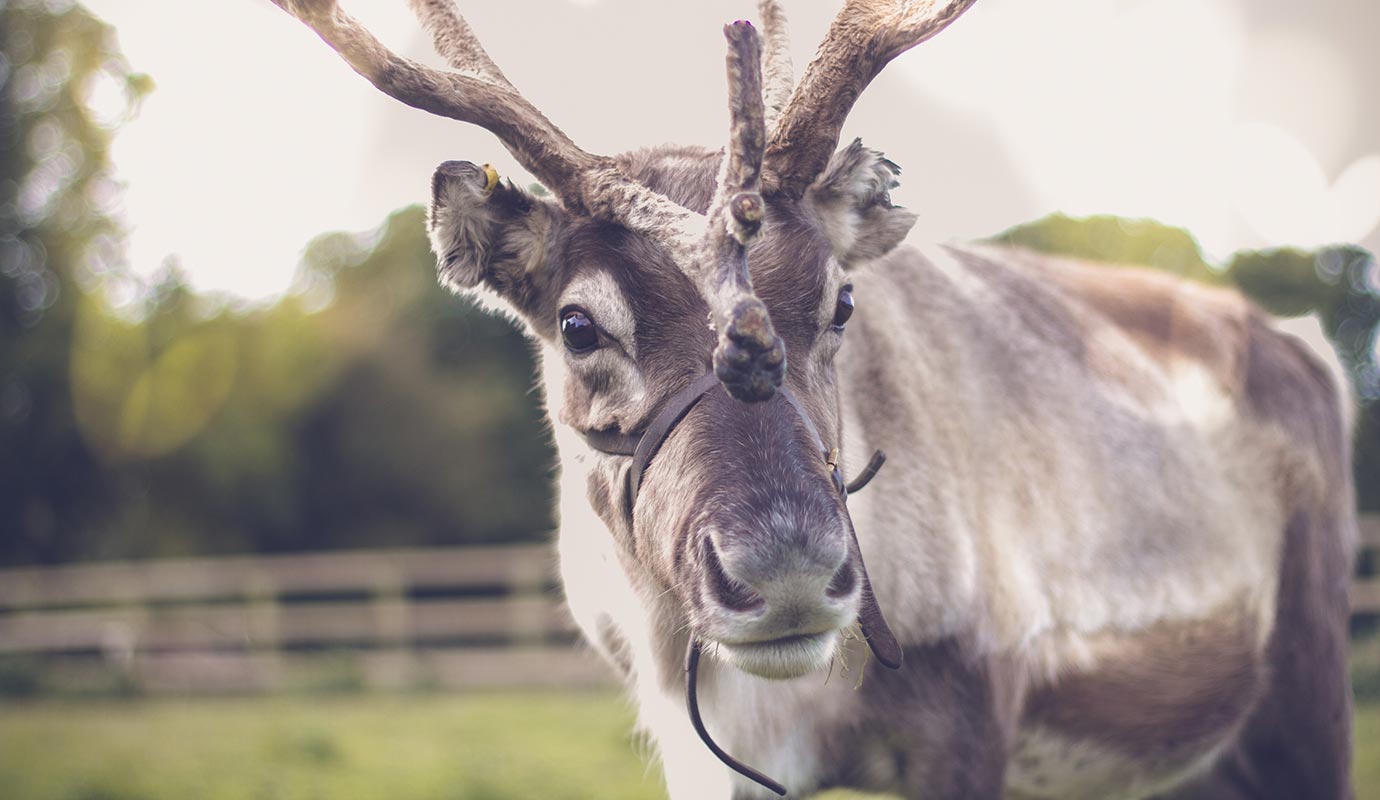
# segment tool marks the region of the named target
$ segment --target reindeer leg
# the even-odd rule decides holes
[[[1311,800],[1350,800],[1353,796],[1350,775],[1351,739],[1351,701],[1346,662],[1348,606],[1345,594],[1352,562],[1347,544],[1355,535],[1340,528],[1351,524],[1349,509],[1340,503],[1334,510],[1296,513],[1285,530],[1276,621],[1268,651],[1270,684],[1234,746],[1199,783],[1171,796],[1176,800],[1248,798],[1255,800],[1282,800],[1307,797]]]
[[[1000,668],[968,658],[954,641],[906,649],[903,668],[894,671],[869,663],[860,691],[864,696],[866,717],[857,724],[867,735],[853,761],[867,764],[873,775],[839,773],[836,783],[931,800],[998,800],[1002,797],[1013,693],[1001,689]]]

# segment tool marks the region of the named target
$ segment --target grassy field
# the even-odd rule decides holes
[[[442,800],[552,800],[660,798],[659,775],[644,765],[629,734],[631,713],[613,694],[362,695],[358,696],[134,701],[45,701],[0,703],[0,798],[7,800]],[[1380,705],[1369,705],[1357,713],[1357,800],[1380,800]],[[861,796],[835,793],[832,800]]]

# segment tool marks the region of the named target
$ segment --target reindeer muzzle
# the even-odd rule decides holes
[[[899,669],[904,653],[884,617],[874,593],[846,502],[848,495],[862,489],[877,473],[885,461],[885,453],[876,450],[861,473],[851,482],[844,482],[839,465],[839,448],[826,446],[817,428],[801,403],[783,383],[776,391],[792,408],[803,423],[830,472],[835,487],[841,496],[850,539],[850,550],[862,576],[858,623],[872,652],[880,663],[891,669]],[[708,393],[721,384],[721,377],[711,370],[673,395],[657,413],[644,431],[632,434],[609,431],[589,431],[582,434],[592,448],[610,454],[632,456],[632,461],[624,488],[623,510],[630,521],[645,472],[656,454],[675,428]],[[689,640],[685,663],[688,708],[694,728],[709,749],[730,768],[780,795],[787,794],[784,786],[734,758],[720,748],[707,733],[700,715],[697,697],[697,680],[701,644],[692,631]]]

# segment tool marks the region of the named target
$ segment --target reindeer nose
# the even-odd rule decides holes
[[[731,535],[712,530],[703,538],[704,587],[707,598],[731,616],[755,619],[775,635],[785,635],[819,627],[824,620],[835,620],[840,609],[851,605],[858,593],[857,569],[842,531],[838,535],[756,536],[746,533]]]

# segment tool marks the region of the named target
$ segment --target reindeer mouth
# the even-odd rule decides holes
[[[839,633],[836,629],[822,632],[796,634],[763,641],[718,644],[719,656],[740,670],[759,677],[777,680],[797,678],[828,666],[838,647]]]

